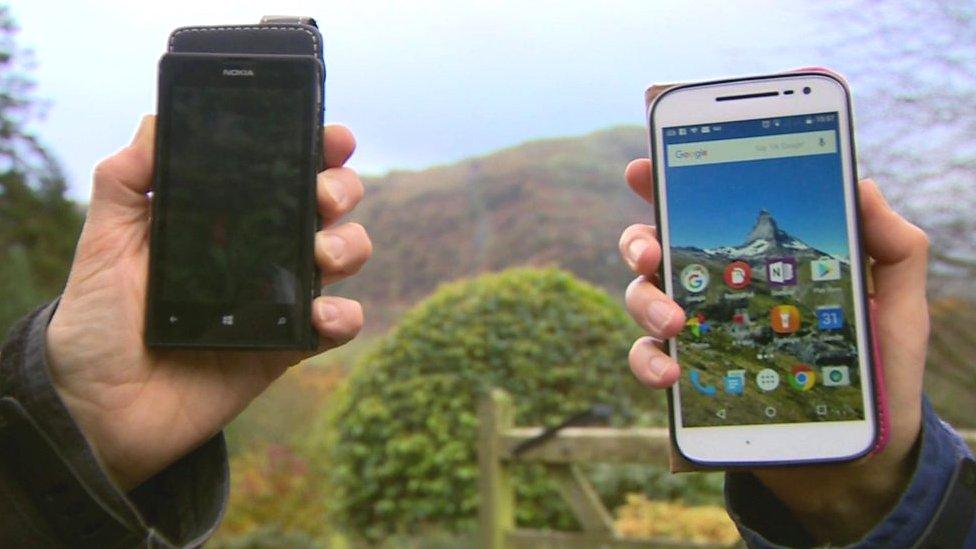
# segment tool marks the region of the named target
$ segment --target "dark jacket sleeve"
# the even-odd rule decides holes
[[[0,355],[0,527],[0,547],[138,547],[189,547],[201,545],[216,529],[227,501],[228,481],[227,453],[223,435],[219,434],[131,492],[125,494],[109,479],[52,384],[46,361],[46,329],[58,302],[54,302],[18,322],[12,329]]]
[[[907,488],[894,508],[869,533],[850,547],[951,547],[976,548],[976,468],[972,460],[972,454],[960,436],[939,418],[926,399],[923,403],[923,422],[920,448],[916,468]],[[759,548],[788,547],[811,547],[817,544],[779,499],[751,474],[746,472],[734,472],[726,475],[726,501],[729,512],[748,546]]]

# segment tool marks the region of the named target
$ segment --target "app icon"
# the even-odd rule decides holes
[[[800,313],[797,307],[792,305],[779,305],[773,307],[770,312],[770,323],[771,327],[776,333],[783,334],[791,334],[797,332],[800,326]]]
[[[726,266],[724,274],[724,280],[727,286],[733,289],[740,290],[749,286],[751,282],[751,268],[748,263],[741,261],[735,261]]]
[[[810,264],[811,268],[811,281],[828,281],[839,280],[841,276],[840,260],[825,257],[823,258],[812,260]]]
[[[787,258],[775,258],[767,259],[766,264],[766,273],[768,282],[770,286],[792,286],[797,284],[797,262],[795,258],[789,257]]]
[[[827,405],[823,404],[819,404],[815,406],[816,414],[819,416],[826,416],[828,412],[828,410]]]
[[[706,319],[705,315],[702,313],[698,313],[686,321],[686,326],[688,326],[693,336],[697,339],[710,332],[711,324]]]
[[[716,413],[716,416],[723,420],[727,418],[727,412],[725,408],[721,408],[723,409],[719,409]]]
[[[828,387],[841,386],[846,386],[850,385],[850,374],[848,366],[825,366],[821,368],[822,381],[823,385]]]
[[[771,406],[767,406],[764,410],[764,414],[769,418],[771,419],[775,417],[777,413],[777,411],[775,407]]]
[[[707,288],[709,281],[709,275],[708,271],[703,265],[697,264],[690,264],[681,271],[680,280],[683,287],[690,292],[696,293],[703,291]]]
[[[741,308],[735,310],[732,317],[732,324],[729,329],[729,332],[732,337],[737,340],[741,340],[749,337],[751,334],[750,330],[751,322],[747,308]]]
[[[718,390],[714,386],[702,384],[700,378],[700,370],[692,369],[689,374],[690,381],[694,389],[698,392],[707,396],[714,396]]]
[[[814,370],[810,366],[803,364],[797,364],[792,367],[791,371],[791,375],[788,380],[791,387],[799,391],[808,391],[814,387],[816,375]]]
[[[766,392],[772,391],[778,387],[780,379],[778,373],[771,369],[767,368],[762,370],[757,374],[756,379],[757,386],[763,391]]]
[[[742,395],[744,391],[746,370],[740,370],[727,370],[724,380],[724,384],[725,392],[729,394]]]
[[[819,330],[837,330],[843,328],[844,324],[844,315],[843,308],[839,305],[826,305],[817,307],[816,312]]]

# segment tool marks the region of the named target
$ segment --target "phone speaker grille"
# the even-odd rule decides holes
[[[767,92],[763,92],[739,95],[727,96],[721,96],[716,98],[716,101],[729,101],[736,100],[778,96],[781,93],[777,91],[771,91]]]

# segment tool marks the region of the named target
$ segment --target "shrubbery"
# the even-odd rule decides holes
[[[630,344],[640,334],[621,307],[603,292],[559,270],[514,269],[444,286],[406,315],[400,324],[360,361],[326,427],[330,435],[318,438],[332,453],[330,472],[337,512],[350,529],[373,540],[432,526],[463,530],[474,523],[478,508],[476,448],[477,400],[492,387],[502,387],[514,396],[517,425],[552,425],[595,403],[611,403],[621,417],[632,418],[662,413],[662,396],[638,387],[625,362]],[[526,467],[517,471],[518,522],[528,526],[566,528],[574,525],[567,509],[539,469]]]

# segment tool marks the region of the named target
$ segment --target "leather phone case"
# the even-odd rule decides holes
[[[167,51],[173,53],[227,54],[310,57],[316,59],[319,72],[318,79],[317,109],[319,126],[324,123],[324,89],[325,69],[322,37],[314,18],[299,16],[264,16],[259,24],[180,27],[170,33]],[[308,350],[318,347],[318,333],[311,327],[310,320],[306,317],[309,323]],[[313,269],[312,288],[319,288],[320,272],[316,264]],[[315,217],[315,228],[321,224],[317,209],[312,203],[308,215]],[[321,132],[316,132],[314,139],[316,150],[322,151]],[[316,163],[319,171],[324,168],[324,155],[320,153]],[[319,295],[315,290],[312,297]]]

